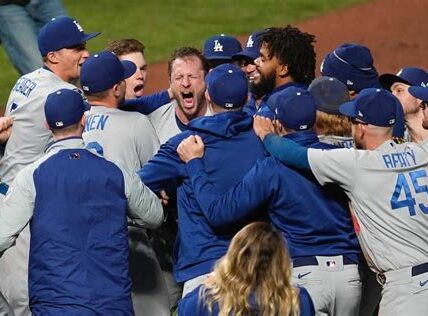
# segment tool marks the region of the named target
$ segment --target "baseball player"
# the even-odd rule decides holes
[[[204,42],[203,53],[204,56],[208,61],[210,68],[213,68],[221,64],[228,63],[232,62],[233,55],[241,51],[242,49],[240,41],[236,38],[230,35],[220,34],[221,35],[216,35],[209,38]]]
[[[293,265],[293,282],[306,288],[311,296],[317,313],[321,315],[358,315],[361,292],[361,284],[358,268],[360,250],[349,211],[346,195],[336,186],[320,186],[314,179],[285,166],[275,158],[269,157],[258,161],[252,169],[244,176],[243,180],[222,195],[210,181],[203,165],[203,144],[201,139],[196,136],[191,136],[180,144],[177,150],[181,159],[187,162],[186,171],[190,178],[195,196],[209,224],[216,229],[223,229],[229,225],[243,220],[260,207],[264,207],[268,210],[270,219],[274,227],[280,231],[288,246]],[[276,132],[308,148],[330,149],[335,147],[320,143],[316,135],[311,129],[316,119],[316,104],[308,90],[291,87],[270,96],[267,102],[270,111],[266,108],[258,114],[276,117]]]
[[[125,60],[132,61],[137,67],[136,72],[129,78],[125,79],[126,85],[125,102],[120,107],[125,110],[133,111],[137,111],[143,114],[149,114],[163,105],[170,102],[173,97],[171,89],[166,90],[146,96],[143,95],[144,89],[147,82],[147,63],[144,54],[145,45],[136,39],[120,39],[110,42],[106,48],[106,50],[114,53],[121,60]]]
[[[428,106],[428,86],[422,87],[418,85],[419,86],[413,86],[409,87],[408,91],[413,97],[417,98],[418,103],[419,101],[419,106],[422,111],[423,116],[422,123],[422,127],[427,130],[428,130],[428,113],[426,110]]]
[[[89,57],[82,66],[81,75],[81,84],[91,106],[90,110],[86,114],[86,120],[85,129],[82,137],[88,148],[95,148],[107,159],[121,165],[134,172],[141,168],[159,149],[159,143],[155,131],[148,118],[140,113],[126,112],[118,109],[119,105],[123,100],[126,89],[126,80],[135,74],[136,66],[132,61],[120,61],[116,55],[109,51],[103,51]],[[132,295],[135,314],[166,315],[170,314],[168,293],[157,258],[149,242],[146,231],[131,224],[128,229],[130,240],[130,270],[132,282]],[[141,269],[143,259],[145,263]],[[150,292],[145,288],[150,287]]]
[[[428,138],[428,131],[423,128],[421,123],[423,119],[423,113],[419,106],[418,100],[410,94],[408,90],[410,86],[420,86],[424,87],[428,85],[428,74],[424,69],[413,67],[404,67],[396,74],[384,74],[378,77],[380,84],[386,89],[390,91],[397,97],[401,104],[404,112],[407,136],[406,137],[407,140],[420,143]]]
[[[41,157],[46,146],[52,139],[52,135],[49,129],[43,125],[44,119],[43,106],[48,94],[61,88],[78,89],[71,83],[79,78],[81,65],[89,55],[85,45],[86,41],[98,35],[99,33],[86,34],[81,26],[74,18],[63,17],[52,20],[41,29],[38,36],[39,49],[44,61],[43,67],[21,77],[13,87],[6,106],[5,114],[14,118],[13,130],[6,144],[4,155],[0,162],[0,181],[7,185],[12,182],[19,170]],[[27,283],[29,231],[27,227],[17,239],[16,246],[5,252],[0,261],[0,290],[9,302],[16,315],[29,315]],[[4,196],[0,194],[0,200]]]
[[[157,196],[141,183],[137,175],[110,162],[85,148],[81,136],[83,130],[85,105],[80,93],[67,89],[61,89],[47,96],[44,112],[47,124],[52,131],[54,140],[48,147],[44,156],[20,171],[13,182],[5,198],[0,215],[0,253],[12,245],[17,236],[30,221],[29,291],[31,312],[35,315],[87,315],[91,314],[110,315],[132,315],[133,311],[130,293],[131,283],[128,271],[128,246],[126,220],[127,215],[144,227],[156,227],[163,222],[163,212],[161,204]]]
[[[339,149],[327,151],[305,148],[288,139],[281,138],[269,133],[273,124],[265,119],[255,119],[255,130],[270,153],[289,166],[309,171],[314,175],[320,184],[336,183],[340,185],[350,200],[350,205],[356,219],[357,235],[371,269],[377,273],[378,282],[383,286],[379,315],[424,315],[428,313],[428,234],[428,219],[427,215],[428,195],[427,176],[428,158],[427,145],[421,146],[415,143],[397,143],[391,139],[398,100],[385,89],[363,89],[354,100],[340,106],[341,113],[349,117],[353,121],[352,132],[356,149]]]
[[[222,64],[211,71],[206,78],[208,88],[207,99],[210,103],[211,111],[216,115],[201,117],[190,121],[186,131],[177,135],[161,146],[157,154],[139,171],[142,181],[156,193],[172,183],[178,183],[177,195],[178,233],[175,246],[174,276],[178,282],[184,282],[183,296],[201,284],[211,270],[213,265],[227,250],[231,237],[242,226],[236,225],[221,231],[215,230],[204,217],[194,195],[190,181],[185,171],[185,165],[181,162],[176,150],[181,140],[192,134],[197,134],[201,136],[207,145],[207,154],[205,160],[209,173],[221,192],[233,185],[252,167],[256,160],[265,156],[260,143],[252,130],[252,117],[241,111],[246,101],[248,90],[248,83],[245,75],[238,67],[231,64]],[[176,60],[176,71],[180,70],[180,61]],[[190,102],[185,93],[185,106]],[[185,76],[181,81],[188,80]],[[200,76],[204,74],[200,69]],[[171,77],[175,78],[175,72]]]
[[[198,49],[190,47],[182,47],[175,50],[172,54],[168,63],[168,70],[170,82],[170,87],[175,100],[161,107],[149,115],[149,117],[156,131],[161,145],[171,137],[187,129],[188,122],[193,119],[200,116],[210,115],[205,96],[206,85],[204,79],[209,70],[209,66],[207,61]]]

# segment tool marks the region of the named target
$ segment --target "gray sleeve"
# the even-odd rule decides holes
[[[142,115],[137,121],[137,125],[134,129],[134,134],[136,146],[140,162],[141,167],[149,160],[150,160],[159,149],[160,145],[156,132],[149,119],[146,116]]]
[[[126,194],[128,201],[128,216],[138,225],[147,228],[156,228],[162,224],[164,219],[163,208],[159,198],[141,181],[137,173],[128,173],[122,169],[123,175],[124,173]]]
[[[308,160],[312,171],[318,182],[322,185],[329,183],[336,183],[342,187],[346,191],[350,191],[352,188],[354,183],[357,165],[357,151],[353,149],[334,149],[330,150],[314,149],[308,149]]]
[[[35,192],[32,174],[34,168],[28,167],[19,172],[9,189],[2,203],[2,207],[0,211],[0,254],[14,244],[16,238],[28,223],[33,214],[34,204]]]

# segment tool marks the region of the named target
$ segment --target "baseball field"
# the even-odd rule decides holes
[[[125,1],[104,0],[84,1],[63,0],[69,14],[78,19],[87,31],[102,31],[103,35],[89,42],[88,48],[93,52],[102,50],[108,41],[119,38],[130,37],[142,40],[146,46],[146,57],[150,64],[147,92],[155,91],[168,85],[165,60],[174,48],[185,45],[201,47],[205,38],[215,34],[224,33],[238,36],[244,42],[247,34],[261,28],[276,25],[294,24],[317,37],[316,50],[319,64],[326,52],[343,42],[356,42],[364,44],[370,48],[375,59],[375,64],[379,72],[396,72],[403,66],[416,66],[428,69],[428,60],[425,55],[428,50],[428,30],[425,26],[425,16],[428,11],[428,1],[422,0],[259,0],[234,1],[222,0],[209,1],[199,0],[185,0],[178,2],[171,0],[156,1],[152,2],[135,0]],[[5,105],[10,90],[18,75],[7,59],[3,49],[0,45],[0,113]]]

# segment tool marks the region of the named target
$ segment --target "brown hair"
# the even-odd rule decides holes
[[[168,62],[168,73],[170,78],[171,76],[172,68],[172,64],[176,59],[180,58],[184,58],[193,56],[199,59],[200,61],[205,74],[207,74],[209,70],[209,64],[207,60],[203,55],[201,51],[195,48],[191,47],[182,47],[173,51]]]
[[[285,315],[298,315],[300,311],[298,289],[291,284],[291,276],[290,259],[281,233],[275,230],[270,224],[262,222],[255,222],[246,226],[237,233],[232,240],[226,255],[218,261],[213,272],[213,281],[200,288],[200,299],[205,301],[208,310],[212,313],[212,304],[216,301],[219,305],[220,315],[224,316],[233,314],[237,316],[251,315],[255,308],[250,303],[250,298],[255,297],[256,307],[262,316]]]
[[[106,50],[110,51],[117,55],[117,56],[121,56],[126,55],[131,53],[140,52],[144,54],[145,45],[141,42],[135,39],[121,39],[117,40],[114,40],[109,43],[106,48]]]
[[[317,132],[317,134],[329,135],[342,136],[352,136],[352,125],[346,116],[330,114],[321,111],[317,111],[317,115],[316,122],[314,128]]]

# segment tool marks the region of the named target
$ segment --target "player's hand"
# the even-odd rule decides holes
[[[200,136],[196,135],[191,135],[180,143],[177,149],[177,151],[180,157],[180,159],[186,163],[195,158],[202,158],[204,154],[204,144]]]
[[[169,201],[169,196],[167,195],[165,190],[161,190],[159,193],[159,198],[161,202],[162,205],[167,206]]]
[[[268,118],[262,116],[256,115],[254,116],[253,127],[254,131],[259,138],[263,141],[267,134],[274,133],[275,133],[275,130],[273,122]]]
[[[10,117],[0,117],[0,143],[5,143],[9,138],[11,134],[13,122],[13,118],[9,116]]]

